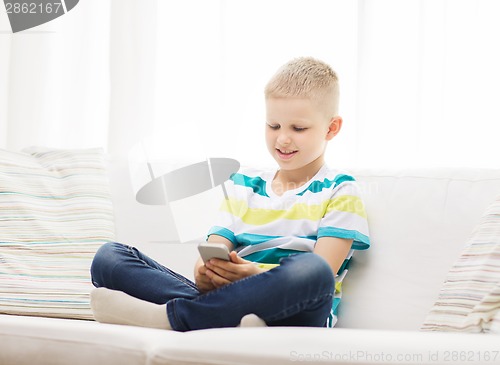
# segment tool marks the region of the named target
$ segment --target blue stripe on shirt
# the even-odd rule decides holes
[[[296,195],[302,195],[306,193],[304,192],[310,191],[313,193],[317,193],[322,191],[323,189],[327,189],[334,185],[333,188],[334,188],[344,182],[349,181],[355,181],[355,179],[351,176],[343,174],[339,174],[332,180],[326,179],[326,178],[322,181],[317,180],[312,182],[306,189]]]
[[[293,254],[300,254],[305,252],[303,251],[294,250],[275,248],[266,249],[261,251],[255,252],[248,255],[244,256],[245,259],[250,261],[255,262],[270,264],[279,264],[280,258],[288,257]]]
[[[370,242],[369,237],[355,230],[350,230],[332,227],[320,227],[318,231],[318,239],[322,237],[334,237],[346,239],[351,239],[354,241],[352,247],[353,249],[362,250],[368,249],[370,246]]]
[[[207,235],[207,237],[213,234],[221,236],[227,239],[233,243],[235,246],[236,244],[236,239],[234,233],[228,229],[223,227],[217,226],[213,226],[209,231]]]
[[[252,188],[253,192],[260,195],[265,197],[269,197],[266,192],[266,181],[261,178],[262,177],[257,176],[252,178],[247,176],[240,173],[234,173],[231,178],[235,185],[240,185],[246,187]]]

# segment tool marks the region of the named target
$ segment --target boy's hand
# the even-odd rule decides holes
[[[241,279],[264,272],[265,270],[257,267],[253,262],[243,259],[237,255],[236,251],[232,251],[230,254],[231,261],[227,261],[218,259],[212,259],[208,262],[205,265],[208,270],[206,270],[206,276],[210,279],[212,284],[217,288],[218,288]]]
[[[212,281],[206,274],[207,270],[208,270],[205,265],[200,265],[195,272],[195,282],[200,292],[205,293],[212,290],[216,288],[212,282]]]

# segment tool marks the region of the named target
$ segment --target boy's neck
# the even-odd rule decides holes
[[[288,190],[292,190],[301,186],[308,182],[312,178],[314,177],[324,164],[324,159],[320,158],[311,163],[299,169],[291,170],[284,170],[282,169],[278,170],[273,181],[273,190],[276,194],[280,195],[284,192]]]

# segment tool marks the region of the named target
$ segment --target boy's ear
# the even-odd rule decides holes
[[[342,126],[342,122],[343,122],[342,118],[339,116],[334,116],[336,117],[332,117],[329,123],[329,127],[328,130],[326,137],[327,140],[330,140],[338,134]]]

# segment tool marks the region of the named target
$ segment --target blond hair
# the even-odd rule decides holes
[[[339,91],[337,75],[333,69],[327,64],[319,60],[309,57],[301,57],[290,61],[278,69],[276,73],[267,84],[265,88],[265,98],[306,98],[318,102],[320,107],[324,107],[324,110],[330,117],[337,116],[338,112]]]

